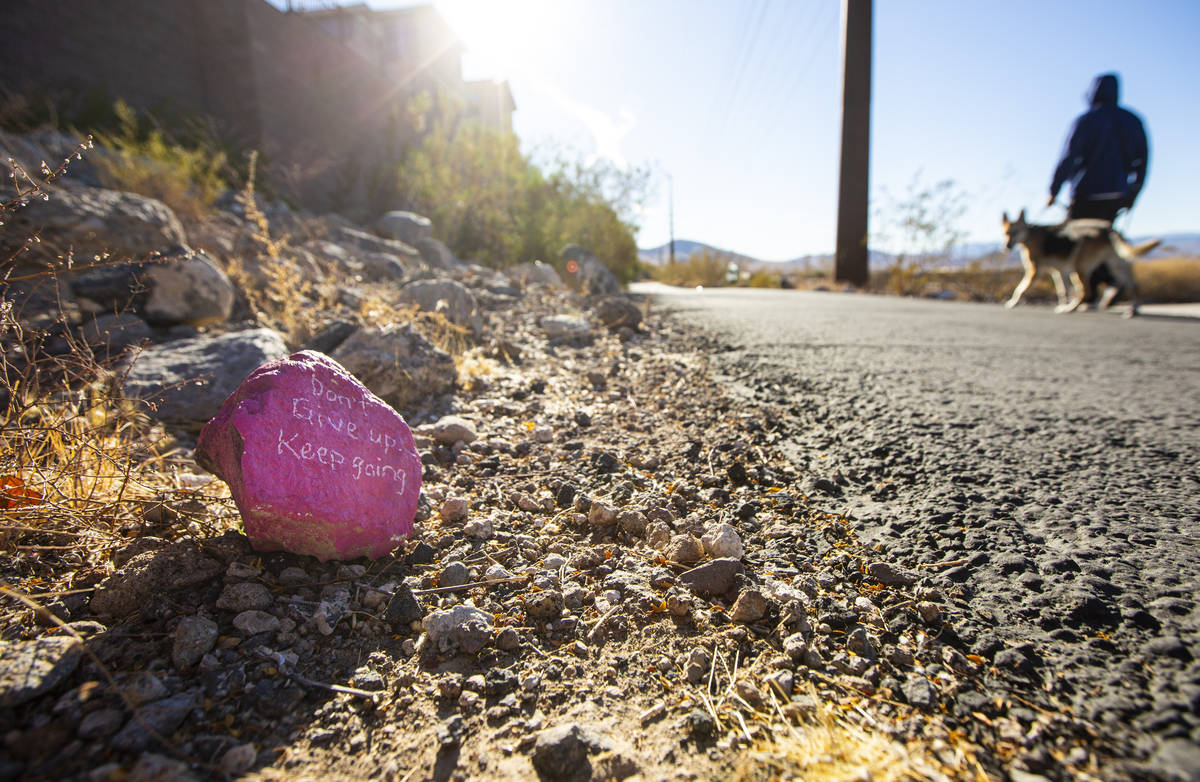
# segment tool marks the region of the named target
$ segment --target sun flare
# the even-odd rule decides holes
[[[469,56],[491,71],[494,78],[507,78],[527,68],[529,62],[528,55],[560,26],[567,4],[553,0],[438,0],[436,7],[466,46]]]

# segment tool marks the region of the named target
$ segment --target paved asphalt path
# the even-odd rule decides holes
[[[1200,616],[1195,599],[1200,590],[1200,319],[1151,316],[1125,320],[1112,311],[1054,315],[1048,306],[1017,307],[834,293],[740,289],[696,290],[641,284],[634,289],[710,338],[716,370],[733,386],[785,422],[783,447],[810,478],[812,497],[853,519],[861,539],[881,545],[891,560],[928,569],[957,599],[964,639],[990,658],[1000,649],[1017,647],[1036,667],[1038,686],[1052,690],[1080,713],[1123,735],[1128,751],[1164,768],[1200,770]]]

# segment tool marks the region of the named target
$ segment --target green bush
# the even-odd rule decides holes
[[[623,283],[632,280],[637,270],[637,249],[632,216],[643,195],[648,175],[644,170],[622,171],[607,165],[586,165],[561,155],[539,166],[521,151],[515,134],[490,129],[473,120],[463,120],[453,107],[435,99],[416,126],[422,131],[404,150],[397,175],[401,202],[405,208],[431,218],[437,234],[458,257],[474,259],[496,268],[534,260],[557,263],[562,247],[573,243],[589,248]]]
[[[113,131],[96,131],[96,142],[105,148],[105,153],[93,157],[106,187],[136,193],[161,200],[181,216],[200,217],[208,213],[216,197],[228,187],[226,173],[228,168],[226,153],[213,141],[199,141],[185,145],[172,140],[146,117],[141,117],[126,103],[118,100],[113,107],[117,122]]]

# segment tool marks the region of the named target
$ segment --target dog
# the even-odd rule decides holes
[[[1055,313],[1075,312],[1091,294],[1087,281],[1099,266],[1106,264],[1119,288],[1108,288],[1100,302],[1100,308],[1107,308],[1117,293],[1122,290],[1131,299],[1127,318],[1137,314],[1139,303],[1137,285],[1132,272],[1131,262],[1145,255],[1161,244],[1161,240],[1152,240],[1133,246],[1106,220],[1088,219],[1070,220],[1057,225],[1040,225],[1027,222],[1024,210],[1011,222],[1006,212],[1001,217],[1008,250],[1019,246],[1025,272],[1005,306],[1011,308],[1017,305],[1039,271],[1044,269],[1048,271],[1055,285],[1059,301]],[[1063,280],[1064,272],[1070,277],[1074,295],[1069,299]]]

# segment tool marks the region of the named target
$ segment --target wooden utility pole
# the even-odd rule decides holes
[[[868,253],[868,221],[872,31],[872,0],[843,0],[843,106],[837,236],[834,274],[835,280],[847,282],[860,287],[867,284],[869,276]]]

